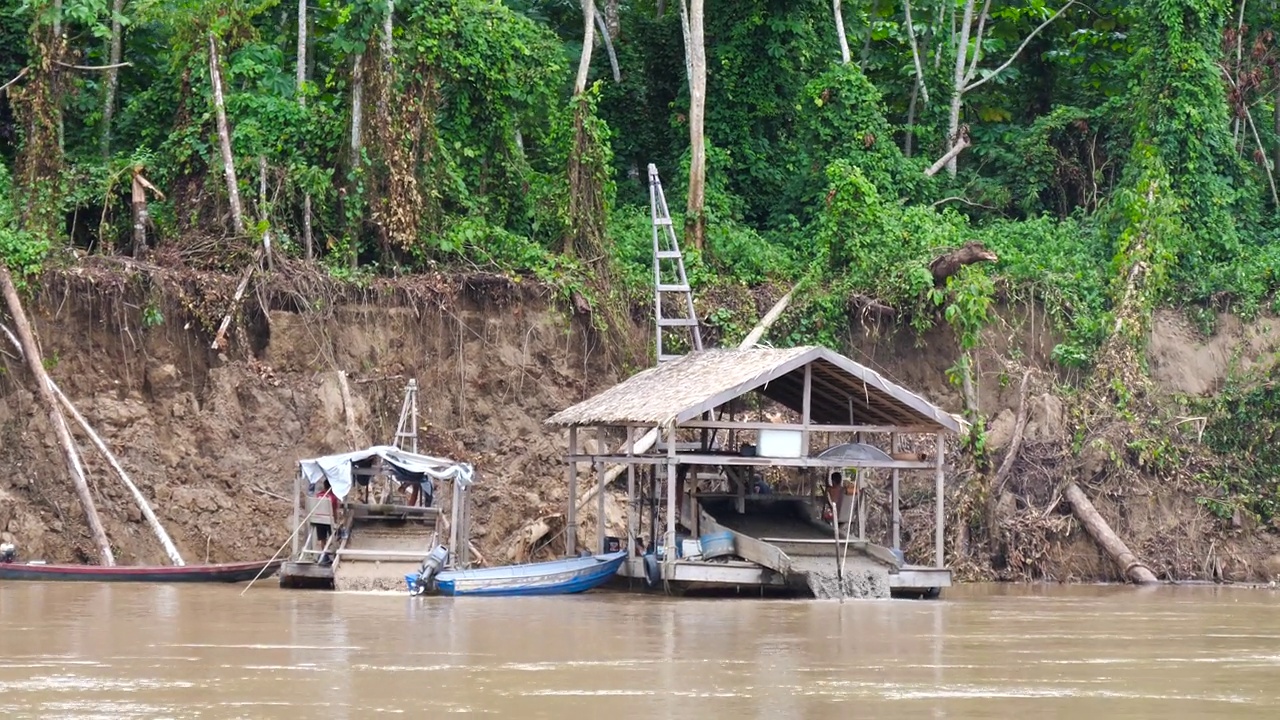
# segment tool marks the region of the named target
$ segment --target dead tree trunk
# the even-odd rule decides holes
[[[1089,534],[1107,553],[1120,568],[1124,577],[1137,584],[1153,584],[1159,582],[1154,573],[1133,554],[1127,546],[1115,533],[1081,489],[1075,482],[1069,482],[1063,494],[1071,505],[1074,514]]]
[[[958,273],[962,267],[981,262],[997,262],[1000,258],[978,241],[968,241],[960,248],[943,254],[932,261],[929,266],[936,284],[942,285],[946,279]]]
[[[98,549],[102,566],[112,566],[116,564],[113,552],[90,491],[79,456],[57,401],[50,387],[49,378],[44,368],[38,345],[7,267],[0,262],[0,291],[4,296],[28,366],[36,380],[37,392],[46,408],[49,420],[65,458],[72,481],[86,516],[88,526],[94,542]]]
[[[208,35],[209,49],[210,77],[213,90],[217,130],[219,139],[234,231],[236,235],[243,235],[245,230],[241,203],[231,143],[230,131],[225,110],[224,95],[216,37],[211,31]]]
[[[704,31],[704,0],[691,0],[689,6],[689,32],[686,53],[691,71],[689,123],[691,155],[687,209],[686,230],[695,248],[700,250],[704,247],[705,229],[705,219],[704,215],[706,162],[704,130],[707,74]]]

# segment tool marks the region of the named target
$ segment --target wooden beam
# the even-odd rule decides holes
[[[834,459],[811,457],[789,458],[773,458],[752,456],[689,454],[670,453],[670,457],[661,455],[585,455],[569,456],[564,459],[571,463],[582,462],[593,463],[600,459],[609,463],[624,464],[628,463],[641,464],[663,463],[669,460],[679,464],[714,466],[729,466],[786,467],[811,468],[875,468],[909,470],[929,470],[935,467],[934,462],[865,460],[851,459]]]
[[[934,434],[940,429],[936,426],[924,426],[910,425],[906,426],[861,424],[847,425],[812,423],[810,427],[814,433],[855,433],[860,432],[889,434],[898,433],[909,434],[913,433],[924,434]],[[779,423],[748,421],[714,421],[694,420],[679,424],[678,429],[699,429],[703,428],[716,429],[745,430],[775,429],[784,430],[803,430],[806,426],[802,423]]]
[[[605,491],[604,493],[606,467],[603,461],[596,461],[597,487],[597,553],[604,554],[606,547],[605,538],[606,534],[605,509]]]
[[[812,363],[804,365],[804,374],[801,415],[802,419],[802,432],[801,455],[809,456],[810,442],[810,430],[812,410],[812,397],[813,375]]]
[[[577,463],[579,459],[576,455],[578,450],[577,433],[577,427],[570,427],[569,432],[569,440],[570,458],[568,464],[568,509],[566,517],[565,535],[566,556],[571,557],[576,554],[576,536],[577,484]]]
[[[900,471],[896,468],[892,470],[891,487],[891,547],[896,550],[901,550],[901,527],[900,504]],[[895,434],[890,434],[890,441],[891,454],[897,452],[899,448],[899,437]]]
[[[935,470],[935,566],[940,569],[945,567],[944,544],[944,471],[943,467],[945,451],[945,439],[942,433],[937,433],[936,437]]]
[[[300,467],[295,476],[293,506],[292,527],[296,529],[291,537],[291,560],[297,560],[300,552],[300,539],[297,529],[301,525],[300,506],[304,491],[303,482],[303,475]]]
[[[638,531],[636,523],[637,505],[635,494],[635,464],[628,463],[626,467],[627,477],[627,505],[626,509],[627,521],[627,549],[628,557],[635,557],[635,548]],[[628,457],[634,456],[635,436],[629,427],[627,431],[626,452]]]
[[[677,508],[676,487],[677,465],[675,443],[675,426],[669,425],[666,429],[668,440],[668,446],[666,467],[667,471],[667,527],[664,560],[664,564],[674,564],[676,557],[676,538]],[[668,576],[669,572],[663,575]]]

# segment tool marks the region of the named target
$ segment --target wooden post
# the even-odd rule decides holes
[[[900,486],[900,479],[899,470],[893,468],[891,484],[891,547],[896,550],[901,550]],[[891,454],[897,452],[899,448],[898,437],[897,433],[890,433],[890,440]]]
[[[628,462],[627,467],[627,555],[629,559],[635,557],[635,548],[638,531],[636,522],[637,504],[635,493],[635,464]],[[634,444],[634,431],[629,426],[626,430],[627,435],[626,450],[628,457],[633,456]]]
[[[677,477],[676,454],[676,437],[675,424],[667,426],[667,439],[668,443],[666,468],[667,472],[667,522],[664,563],[671,563],[675,561],[676,557],[677,501],[676,493]]]
[[[859,541],[866,542],[866,535],[865,531],[867,518],[867,508],[864,496],[865,487],[864,482],[864,469],[859,467],[855,469],[855,499],[857,506],[858,515],[857,519],[858,525],[858,537]],[[862,443],[864,438],[863,433],[860,432],[855,435],[857,442]]]
[[[458,541],[461,537],[460,533],[462,522],[462,500],[463,490],[461,485],[454,479],[453,486],[453,506],[449,511],[449,559],[453,568],[457,568],[458,562],[462,556],[462,551],[458,549]],[[461,542],[467,542],[464,537]]]
[[[577,476],[577,461],[571,459],[568,464],[568,508],[566,516],[565,536],[566,556],[573,557],[576,553],[576,536],[577,524],[576,520]],[[569,430],[569,457],[574,457],[578,454],[577,428],[572,426]]]
[[[597,477],[597,485],[598,489],[597,496],[597,552],[603,554],[606,548],[606,543],[605,538],[607,529],[604,515],[605,511],[605,499],[604,486],[605,472],[606,468],[604,462],[597,460],[595,466]]]
[[[944,546],[944,457],[946,448],[944,435],[939,432],[936,436],[935,471],[935,566],[940,569],[945,567]]]
[[[803,425],[801,455],[808,458],[810,446],[810,433],[812,402],[812,362],[804,366],[804,373],[802,403],[802,423]]]
[[[304,491],[303,480],[303,474],[300,466],[296,475],[295,474],[292,520],[292,525],[294,532],[291,538],[291,559],[298,559],[300,552],[300,539],[297,530],[301,522],[300,511],[300,506]]]
[[[0,291],[4,296],[28,366],[36,380],[36,391],[46,407],[51,425],[63,452],[73,484],[85,513],[91,536],[98,547],[100,558],[104,566],[116,566],[114,555],[87,483],[78,453],[51,387],[51,383],[43,365],[39,348],[7,266],[0,261]]]

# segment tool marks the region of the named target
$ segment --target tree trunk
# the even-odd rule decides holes
[[[690,87],[690,101],[689,122],[691,155],[686,225],[686,230],[695,248],[701,250],[704,244],[705,230],[704,220],[706,159],[704,129],[707,72],[704,39],[704,0],[691,0],[689,12],[689,42],[686,52],[692,71],[692,81]]]
[[[119,18],[123,14],[124,0],[113,0],[109,48],[109,54],[103,109],[102,130],[100,138],[100,150],[104,158],[109,156],[111,131],[118,85],[119,64],[122,56],[122,28]]]
[[[363,69],[364,53],[357,53],[354,59],[352,75],[350,161],[352,172],[357,172],[362,166],[363,95]],[[356,233],[351,233],[351,241],[349,265],[352,269],[356,268],[358,261],[358,248]],[[361,221],[356,220],[358,228]]]
[[[595,9],[594,0],[582,0],[582,6],[584,26],[584,39],[574,87],[574,95],[580,95],[585,91],[594,43],[595,21]]]
[[[912,158],[914,150],[914,128],[917,105],[922,85],[918,82],[913,85],[910,97],[905,127],[904,150],[904,156],[907,158]]]
[[[606,0],[603,14],[609,40],[616,40],[620,33],[620,4],[619,0]]]
[[[40,351],[7,267],[0,261],[0,291],[4,296],[28,366],[36,380],[37,392],[46,408],[50,422],[65,458],[72,481],[86,516],[88,526],[94,542],[98,547],[101,564],[108,567],[116,564],[113,552],[90,491],[79,456],[57,401],[50,387],[50,380],[44,368]]]
[[[213,90],[217,130],[219,139],[234,231],[236,235],[243,235],[245,230],[229,129],[225,108],[223,87],[216,39],[213,33],[208,33],[209,51],[210,77]]]
[[[947,149],[951,150],[957,141],[960,114],[965,86],[966,64],[975,0],[966,0],[959,30],[959,37],[956,47],[956,58],[953,79],[953,85],[948,120]],[[952,155],[946,164],[948,175],[954,178],[957,172],[956,155]]]
[[[306,102],[304,90],[307,75],[308,37],[308,23],[307,0],[298,0],[297,19],[298,26],[297,39],[296,88],[299,105],[305,108]],[[303,235],[305,258],[310,261],[313,257],[312,216],[312,200],[310,192],[305,192],[303,202]]]
[[[906,27],[912,52],[913,61],[917,78],[917,89],[926,107],[929,101],[927,87],[923,73],[921,55],[919,49],[919,44],[915,36],[910,0],[904,0],[904,8],[906,23]],[[913,104],[916,98],[913,90]]]
[[[1095,507],[1075,482],[1069,482],[1065,489],[1064,496],[1071,505],[1074,514],[1092,537],[1122,570],[1123,576],[1136,584],[1153,584],[1159,582],[1153,572],[1145,565],[1141,563],[1098,512]]]
[[[1273,119],[1274,131],[1277,137],[1280,138],[1280,87],[1278,87],[1273,101],[1274,108],[1273,113]],[[1278,141],[1274,151],[1274,166],[1279,173],[1280,171],[1280,141]],[[1280,211],[1280,207],[1276,210]]]
[[[842,64],[848,65],[851,61],[851,56],[842,15],[841,0],[832,0],[833,12],[837,35],[840,48]]]
[[[869,60],[872,40],[874,18],[877,13],[878,7],[878,0],[873,0],[869,12],[864,44],[861,50],[859,68],[865,72]]]
[[[141,512],[172,562],[176,566],[186,565],[172,540],[154,513],[150,505],[106,444],[51,378],[48,381],[49,387],[65,410],[71,415],[117,473],[123,483],[133,496]],[[8,328],[0,323],[0,329],[25,360],[25,353],[19,340]]]
[[[969,241],[959,248],[943,254],[934,259],[928,266],[936,284],[940,285],[944,284],[947,278],[956,274],[964,266],[982,262],[998,262],[999,258],[997,254],[985,247],[982,243],[975,241]]]

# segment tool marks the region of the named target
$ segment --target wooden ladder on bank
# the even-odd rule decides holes
[[[699,321],[695,310],[692,290],[688,280],[682,255],[655,164],[649,164],[648,168],[651,202],[651,213],[653,229],[653,272],[655,292],[656,345],[655,354],[658,363],[678,358],[680,354],[667,352],[671,345],[664,344],[664,332],[678,332],[682,327],[689,330],[689,348],[694,351],[702,351],[703,347]],[[683,308],[684,316],[663,316],[664,295],[683,296],[683,303],[678,300],[667,305],[673,308]]]
[[[406,388],[398,423],[392,445],[398,449],[414,453],[418,453],[418,412],[417,397],[418,391],[416,379],[410,379]],[[403,444],[408,441],[408,448]]]

